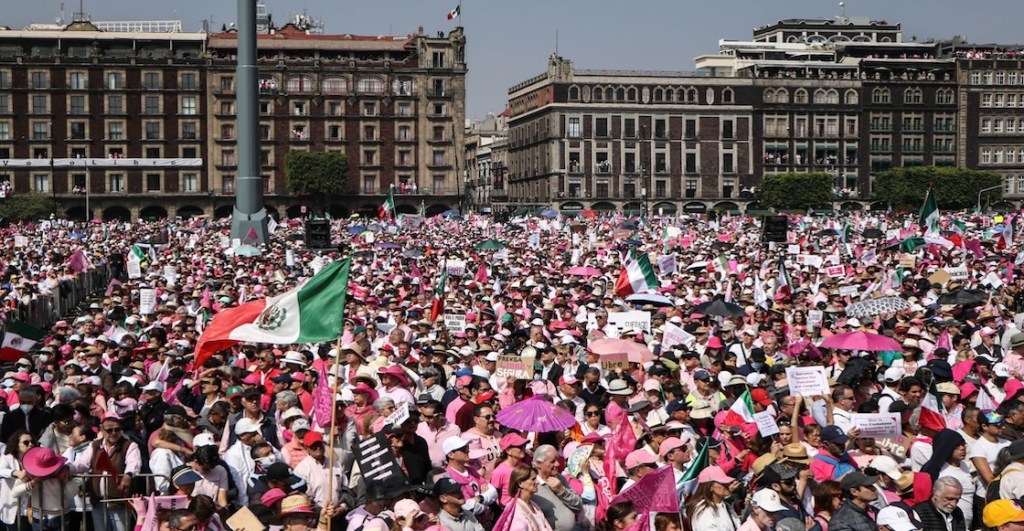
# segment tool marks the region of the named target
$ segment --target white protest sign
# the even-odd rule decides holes
[[[675,345],[681,344],[690,349],[695,341],[696,337],[686,332],[683,328],[671,323],[665,323],[662,343],[661,343],[663,351],[670,349]]]
[[[899,413],[871,413],[865,414],[855,413],[851,415],[851,427],[860,429],[858,438],[877,438],[898,437],[902,435],[901,416]]]
[[[860,259],[862,263],[866,265],[870,264],[874,264],[877,260],[877,252],[872,249],[866,250],[862,254]]]
[[[951,280],[961,282],[967,279],[969,275],[968,268],[962,265],[954,268],[945,268],[945,270],[950,276]]]
[[[674,275],[677,270],[677,263],[675,254],[659,256],[657,260],[659,270],[662,276],[667,276]]]
[[[14,243],[15,247],[26,247],[28,244],[28,237],[20,235],[16,235],[14,238]]]
[[[851,296],[855,296],[859,292],[859,288],[856,286],[839,286],[839,293],[841,297]]]
[[[402,402],[397,404],[397,409],[385,419],[384,425],[389,425],[398,427],[405,423],[410,417],[409,407],[408,403]]]
[[[833,278],[841,278],[845,276],[845,267],[841,265],[829,266],[831,267],[826,268],[825,272],[828,277]]]
[[[838,265],[841,263],[840,260],[840,256],[837,254],[830,254],[832,255],[828,255],[825,259],[825,263],[830,263],[834,265]]]
[[[232,239],[231,240],[231,248],[237,248],[241,246],[242,242],[240,238],[234,238]]]
[[[371,231],[367,231],[363,233],[364,242],[369,243],[374,243],[375,241],[375,233]]]
[[[136,279],[142,277],[141,264],[137,257],[130,253],[128,259],[126,263],[128,275],[129,279]]]
[[[169,265],[164,267],[163,274],[168,285],[173,286],[176,282],[178,276],[175,265],[174,267]]]
[[[294,251],[292,250],[287,250],[286,253],[286,266],[290,267],[294,267],[295,265],[295,258]]]
[[[647,311],[630,311],[628,312],[609,312],[608,319],[609,324],[616,327],[618,336],[624,329],[633,328],[645,333],[650,333],[651,313]]]
[[[807,315],[807,321],[809,325],[816,327],[820,327],[823,321],[823,311],[819,310],[810,310]]]
[[[1002,280],[999,277],[995,272],[991,272],[982,280],[982,284],[988,284],[992,289],[996,289],[1000,288],[1003,284]]]
[[[798,255],[800,252],[800,246],[796,244],[791,244],[787,246],[787,251],[789,254]]]
[[[759,432],[762,437],[769,437],[779,433],[779,428],[777,423],[770,413],[772,412],[765,411],[753,414],[755,425],[756,423]]]
[[[798,264],[805,265],[819,269],[823,263],[822,258],[818,256],[805,254],[800,254],[802,255],[798,255],[796,260]]]
[[[462,260],[450,260],[446,262],[446,270],[449,276],[464,276],[466,273],[466,262]]]
[[[465,332],[466,322],[467,322],[465,314],[453,314],[446,313],[444,316],[444,322],[447,330],[454,333]]]
[[[156,305],[156,293],[155,289],[147,288],[142,288],[140,291],[140,313],[145,314],[151,314],[155,313]]]
[[[786,370],[787,381],[791,396],[819,396],[827,394],[831,392],[822,366],[811,366],[809,367],[787,367]]]
[[[493,260],[498,261],[507,261],[509,257],[509,253],[507,249],[502,249],[493,254]]]

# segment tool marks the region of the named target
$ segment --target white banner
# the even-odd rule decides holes
[[[668,255],[659,256],[657,260],[659,270],[662,276],[667,276],[674,275],[677,270],[676,254],[672,254]]]
[[[771,436],[779,433],[779,428],[777,423],[769,411],[753,413],[754,420],[759,432],[762,437],[771,437]]]
[[[851,415],[851,427],[860,429],[858,438],[875,438],[898,437],[902,435],[901,416],[899,413],[871,413],[865,414],[855,413]]]
[[[16,235],[14,238],[14,243],[15,247],[26,247],[28,244],[28,237],[20,235]]]
[[[142,288],[140,291],[140,314],[154,314],[156,307],[156,294],[155,289],[147,288]]]
[[[466,262],[462,260],[448,260],[446,263],[446,270],[449,276],[455,276],[460,277],[466,275]]]
[[[465,314],[446,314],[444,316],[444,321],[446,329],[450,332],[454,333],[465,332],[467,319]]]
[[[812,366],[808,367],[787,367],[786,370],[787,381],[791,396],[821,396],[831,392],[822,366]]]
[[[682,328],[671,323],[665,323],[662,345],[662,351],[670,349],[675,345],[680,344],[684,345],[687,349],[691,349],[696,340],[695,336],[691,335]]]
[[[649,333],[651,326],[651,312],[645,311],[630,311],[628,312],[609,312],[609,324],[615,326],[619,335],[624,330],[630,328],[634,328],[644,333]]]

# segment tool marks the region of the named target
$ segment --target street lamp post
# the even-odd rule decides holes
[[[981,213],[981,202],[982,194],[985,192],[1002,188],[1003,185],[999,185],[990,187],[982,189],[978,192],[977,207],[978,212]]]

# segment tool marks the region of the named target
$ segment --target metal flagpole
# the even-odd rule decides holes
[[[336,344],[334,363],[332,370],[334,376],[334,380],[331,387],[331,401],[332,407],[330,431],[329,430],[330,437],[328,451],[328,479],[327,500],[325,505],[333,503],[334,473],[335,445],[335,435],[337,416],[337,399],[340,364],[341,342],[343,337],[339,335]],[[327,519],[327,531],[331,530],[332,517]]]

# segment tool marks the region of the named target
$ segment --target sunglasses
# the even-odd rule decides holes
[[[439,416],[441,414],[421,414],[421,418],[425,419],[426,420],[431,420]]]
[[[587,417],[598,417],[602,414],[601,413],[600,411],[589,411],[591,412],[586,412],[585,415]]]
[[[486,421],[490,421],[494,419],[495,418],[494,415],[481,415],[483,416],[479,416],[479,418],[482,418],[486,420]]]

